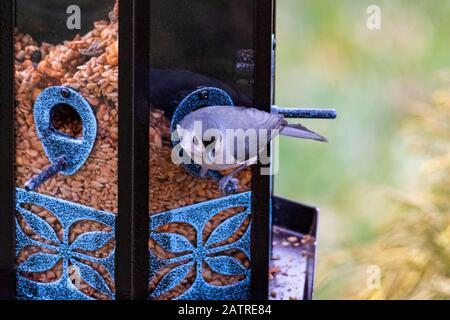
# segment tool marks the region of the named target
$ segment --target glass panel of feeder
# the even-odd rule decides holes
[[[17,298],[25,299],[114,299],[115,217],[117,213],[118,145],[118,3],[113,0],[90,1],[86,0],[17,0],[15,41],[16,147],[16,242]]]
[[[200,168],[191,162],[179,164],[174,158],[173,147],[178,144],[176,136],[172,134],[183,117],[196,108],[218,105],[252,106],[253,97],[254,51],[254,0],[225,0],[215,1],[193,0],[184,1],[172,0],[157,0],[151,2],[150,21],[150,103],[151,107],[150,146],[150,286],[149,299],[250,299],[250,272],[251,183],[252,175],[250,168],[237,174],[238,183],[232,195],[219,191],[218,180],[228,172],[209,170],[206,178],[200,177]]]

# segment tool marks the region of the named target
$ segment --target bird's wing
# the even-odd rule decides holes
[[[283,116],[279,114],[272,114],[252,108],[243,108],[247,119],[249,119],[249,125],[253,128],[266,130],[267,135],[259,135],[259,143],[258,150],[264,149],[273,138],[280,133],[282,129],[287,123]]]
[[[245,135],[245,142],[236,140],[234,142],[228,141],[228,143],[234,144],[234,150],[240,150],[240,153],[236,153],[235,157],[239,162],[243,163],[257,156],[260,151],[264,150],[272,138],[278,134],[276,130],[281,131],[283,127],[287,124],[282,115],[271,114],[254,108],[238,107],[231,107],[219,108],[215,109],[217,118],[226,129],[241,129],[247,132],[253,129],[258,141],[251,140],[250,136]]]
[[[208,118],[213,127],[216,127],[230,129],[241,129],[245,130],[252,129],[268,129],[266,130],[281,128],[282,126],[287,124],[282,115],[265,112],[254,108],[240,107],[216,106],[199,109],[197,116],[200,119]]]
[[[272,130],[276,129],[280,129],[283,125],[287,124],[282,115],[277,114],[273,114],[266,112],[253,108],[235,107],[234,113],[235,113],[241,118],[243,123],[239,122],[242,128],[251,128],[259,130],[260,129]]]

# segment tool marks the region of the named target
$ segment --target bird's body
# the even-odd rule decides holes
[[[279,134],[300,138],[324,141],[327,139],[298,124],[290,125],[281,114],[273,114],[253,108],[222,106],[212,106],[199,109],[186,116],[177,127],[181,146],[195,163],[201,166],[204,171],[215,170],[219,171],[233,169],[241,170],[257,161],[271,140]],[[226,179],[231,179],[234,172]]]

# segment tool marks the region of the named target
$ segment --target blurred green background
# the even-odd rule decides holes
[[[300,121],[312,129],[330,138],[330,143],[299,142],[289,138],[280,139],[279,171],[275,178],[275,190],[277,194],[320,207],[316,287],[315,299],[332,299],[345,297],[353,276],[351,269],[341,264],[341,270],[336,270],[333,260],[341,250],[349,250],[377,240],[376,226],[391,214],[386,196],[391,187],[400,190],[414,183],[415,174],[424,159],[411,153],[407,147],[399,125],[412,102],[425,100],[436,86],[450,80],[449,62],[450,42],[448,38],[450,27],[450,1],[431,0],[427,1],[303,0],[277,0],[277,60],[276,103],[281,106],[309,106],[336,107],[339,119]],[[370,31],[366,26],[368,5],[380,5],[382,16],[382,30]]]

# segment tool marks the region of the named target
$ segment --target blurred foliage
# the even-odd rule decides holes
[[[425,140],[414,142],[426,146],[442,143],[431,131],[431,123],[443,121],[438,115],[440,106],[416,108],[415,101],[426,101],[429,93],[441,83],[450,83],[450,71],[448,58],[450,43],[447,38],[450,27],[450,1],[429,0],[425,1],[391,0],[387,1],[347,0],[277,0],[277,72],[276,103],[281,106],[316,106],[337,108],[339,116],[337,120],[301,120],[303,124],[329,137],[330,144],[323,144],[281,138],[279,143],[280,153],[278,160],[279,171],[275,178],[275,192],[283,196],[320,207],[318,267],[315,298],[343,298],[352,297],[369,298],[372,293],[365,292],[367,274],[359,259],[374,257],[372,264],[382,263],[376,257],[388,243],[397,243],[397,254],[382,255],[386,260],[382,268],[389,266],[401,272],[411,272],[409,282],[419,285],[421,277],[430,277],[431,272],[423,275],[412,271],[407,263],[431,263],[427,258],[438,256],[427,233],[416,228],[426,228],[425,222],[418,218],[429,219],[429,232],[438,226],[446,227],[437,213],[426,218],[416,213],[418,209],[405,199],[433,207],[438,205],[425,195],[425,189],[445,189],[442,179],[432,184],[421,175],[416,189],[422,196],[408,194],[401,204],[389,200],[403,191],[416,184],[417,173],[425,161],[432,164],[436,156],[431,149],[424,149],[419,154],[406,143],[402,125],[407,120],[410,133],[414,131]],[[378,3],[382,13],[382,30],[372,32],[366,28],[367,6]],[[376,292],[381,297],[394,298],[413,297],[412,288],[389,293],[386,283],[386,292]],[[405,244],[429,242],[426,252],[421,252],[425,247],[417,245],[420,254],[406,255],[411,248]],[[385,271],[383,281],[399,288],[401,284],[394,285],[396,274]],[[355,283],[359,283],[361,288],[355,291]],[[417,112],[411,121],[412,109]]]
[[[378,239],[372,244],[348,251],[355,263],[355,267],[350,267],[355,274],[363,275],[370,264],[379,267],[381,272],[381,285],[379,289],[367,288],[365,279],[352,278],[352,288],[347,293],[348,297],[369,299],[450,299],[450,131],[450,89],[435,91],[430,104],[416,104],[411,107],[410,114],[404,124],[404,131],[413,149],[428,158],[418,173],[420,183],[406,193],[398,191],[389,193],[395,205],[391,218],[380,227]]]

